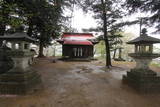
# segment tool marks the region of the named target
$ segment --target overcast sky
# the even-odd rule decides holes
[[[77,29],[79,31],[77,32],[82,32],[82,29],[85,28],[89,28],[97,26],[96,21],[97,20],[94,20],[91,13],[87,14],[84,14],[82,10],[79,9],[77,10],[78,9],[74,10],[73,15],[72,21],[71,22],[71,26]],[[130,27],[125,27],[125,32],[133,33],[135,36],[139,36],[139,26],[137,23],[136,25],[128,26]],[[145,14],[140,13],[135,15],[125,18],[127,19],[132,20],[134,20],[138,17],[143,17],[147,15]],[[152,28],[146,28],[149,30],[148,33],[150,36],[154,36],[155,37],[160,38],[160,37],[157,33],[157,35],[150,33],[152,32],[156,29]]]

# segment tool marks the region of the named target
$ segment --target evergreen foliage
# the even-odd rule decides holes
[[[112,36],[116,35],[117,32],[120,32],[123,24],[119,24],[118,19],[121,19],[124,14],[121,7],[121,1],[119,0],[84,0],[79,3],[81,4],[80,6],[86,11],[92,11],[94,12],[94,16],[93,17],[97,20],[99,25],[98,27],[89,29],[89,31],[103,32],[103,40],[105,41],[106,53],[106,66],[109,67],[113,64],[111,64],[110,45],[111,45],[109,42],[109,35],[111,34]]]
[[[66,20],[66,18],[62,16],[64,8],[65,7],[67,7],[71,5],[69,1],[71,0],[62,1],[64,0],[1,0],[0,3],[0,35],[4,35],[6,33],[15,33],[17,28],[18,28],[23,25],[25,27],[25,31],[29,34],[28,35],[38,40],[39,42],[39,55],[40,57],[43,56],[43,48],[49,45],[52,39],[55,38],[60,35],[60,32],[63,25]]]
[[[148,13],[150,12],[151,16],[147,19],[150,21],[150,25],[152,26],[156,26],[156,32],[160,32],[160,1],[158,0],[126,0],[125,7],[126,5],[127,9],[129,12],[131,14],[136,12],[139,11],[143,12]]]

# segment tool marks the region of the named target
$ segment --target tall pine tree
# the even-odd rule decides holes
[[[94,18],[98,20],[99,24],[99,26],[95,28],[91,28],[91,30],[102,32],[103,32],[103,38],[105,42],[105,44],[106,50],[105,48],[106,54],[106,66],[108,67],[112,66],[111,61],[110,49],[109,38],[109,32],[117,31],[121,29],[119,25],[118,27],[118,19],[122,18],[123,14],[123,12],[121,10],[121,1],[119,0],[82,0],[81,2],[77,2],[81,4],[80,6],[86,11],[89,10],[89,11],[93,11],[94,13]]]

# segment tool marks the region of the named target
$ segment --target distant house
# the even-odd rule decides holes
[[[62,56],[66,58],[92,58],[94,54],[93,52],[94,48],[94,46],[97,42],[98,43],[95,39],[95,38],[92,33],[64,33],[61,38],[62,39],[57,40],[61,45],[62,43]]]

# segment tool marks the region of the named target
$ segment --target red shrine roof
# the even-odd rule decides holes
[[[62,44],[69,45],[93,45],[93,44],[90,40],[94,39],[94,37],[92,33],[64,33],[62,36],[62,38],[58,40],[57,41]]]
[[[62,37],[62,38],[71,37],[94,37],[93,34],[89,33],[64,33]]]
[[[73,45],[93,45],[92,42],[88,41],[64,41],[63,45],[64,44]]]

